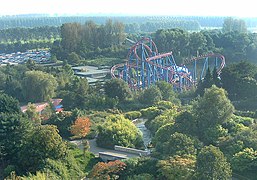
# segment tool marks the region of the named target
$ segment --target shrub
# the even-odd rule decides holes
[[[142,115],[140,111],[131,111],[129,112],[128,112],[124,114],[125,118],[132,120],[133,120],[142,116]]]

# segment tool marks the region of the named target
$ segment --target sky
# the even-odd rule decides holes
[[[115,15],[119,14],[124,15],[154,15],[152,16],[161,15],[186,16],[224,16],[247,17],[257,17],[257,9],[253,0],[205,0],[0,0],[1,4],[0,9],[0,15],[30,14],[41,14],[62,15],[66,14],[67,15],[89,14],[100,15],[111,14]]]

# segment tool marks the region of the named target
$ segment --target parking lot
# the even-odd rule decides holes
[[[22,64],[27,62],[27,60],[31,59],[35,61],[37,63],[46,63],[50,61],[51,56],[50,52],[46,50],[41,50],[35,51],[29,50],[31,51],[22,52],[18,52],[9,54],[5,54],[5,53],[0,54],[0,64]]]

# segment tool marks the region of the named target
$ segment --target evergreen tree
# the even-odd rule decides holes
[[[209,66],[206,72],[206,74],[204,78],[205,79],[200,80],[200,82],[197,87],[196,94],[198,95],[203,96],[204,92],[206,88],[210,88],[214,83],[213,81],[213,77],[211,73]]]

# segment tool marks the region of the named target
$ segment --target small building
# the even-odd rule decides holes
[[[63,109],[61,104],[60,104],[62,101],[62,99],[52,99],[51,101],[54,107],[55,107],[55,111],[57,112],[61,112]],[[42,102],[38,103],[34,103],[34,104],[36,107],[36,111],[40,114],[42,114],[43,110],[50,104],[47,102]],[[20,107],[22,112],[25,113],[27,110],[27,105],[23,106]]]

